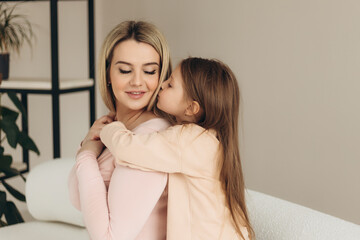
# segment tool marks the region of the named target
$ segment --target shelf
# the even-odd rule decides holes
[[[51,79],[47,79],[45,78],[41,79],[33,78],[35,79],[25,78],[12,78],[14,79],[3,80],[0,86],[0,89],[13,90],[52,90],[51,81]],[[62,90],[67,90],[71,89],[80,88],[92,87],[94,83],[94,79],[60,79],[59,82],[59,89]]]
[[[13,78],[6,80],[2,80],[0,87],[0,93],[13,92],[17,93],[21,95],[21,102],[24,107],[26,115],[28,112],[28,94],[47,94],[51,96],[52,112],[52,126],[53,156],[54,159],[60,158],[60,94],[84,91],[89,92],[90,127],[95,120],[95,71],[94,26],[94,0],[29,0],[28,3],[35,2],[49,2],[50,14],[51,63],[51,77],[47,78]],[[58,9],[58,2],[75,2],[77,1],[83,1],[87,2],[88,34],[89,46],[88,51],[89,55],[89,75],[82,79],[78,78],[68,79],[59,79],[59,64]],[[29,172],[29,151],[23,149],[23,163],[14,163],[13,166],[22,172]],[[28,134],[28,123],[22,115],[22,129]],[[0,0],[0,2],[25,2],[22,0]],[[0,175],[0,180],[8,177]]]

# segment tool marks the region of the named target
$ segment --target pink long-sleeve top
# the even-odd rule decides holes
[[[83,213],[84,222],[87,229],[92,240],[121,239],[132,240],[130,239],[143,240],[166,240],[167,191],[167,174],[156,172],[143,171],[122,166],[116,164],[114,158],[107,148],[106,148],[98,158],[90,151],[84,151],[79,153],[76,158],[76,162],[70,174],[68,183],[70,198],[73,205]],[[143,123],[133,130],[135,132],[139,134],[144,134],[159,131],[168,128],[169,124],[165,119],[155,118]]]
[[[127,129],[121,122],[114,122],[105,126],[100,133],[101,140],[109,149],[115,157],[117,163],[139,169],[158,171],[169,173],[168,190],[169,188],[167,224],[167,240],[249,240],[248,232],[246,226],[240,227],[243,238],[237,233],[229,210],[227,206],[225,197],[219,177],[219,143],[214,130],[207,130],[195,124],[179,125],[171,127],[163,131],[144,135],[135,134]]]

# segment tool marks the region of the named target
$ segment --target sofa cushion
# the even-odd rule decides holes
[[[89,236],[85,228],[63,223],[48,222],[36,221],[31,222],[23,223],[20,224],[12,225],[8,227],[4,227],[0,229],[0,239],[5,240],[42,240],[89,240]]]
[[[250,190],[247,190],[247,201],[246,199],[250,219],[256,234],[256,239],[263,240],[321,240],[356,240],[360,239],[360,226],[356,224],[334,217],[306,207],[258,192]]]
[[[26,187],[26,194],[28,210],[35,219],[45,221],[56,221],[68,223],[80,226],[84,226],[81,212],[72,206],[69,197],[67,181],[71,169],[75,162],[74,158],[62,158],[48,161],[38,165],[31,170],[27,178]]]

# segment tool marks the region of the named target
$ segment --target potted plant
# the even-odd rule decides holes
[[[0,73],[2,73],[2,79],[4,80],[8,79],[9,73],[9,61],[10,57],[9,52],[15,51],[18,55],[20,49],[24,42],[27,42],[32,47],[32,40],[34,36],[31,24],[24,15],[16,14],[15,11],[16,7],[20,4],[9,5],[5,2],[0,2]]]
[[[15,176],[20,175],[23,180],[26,181],[25,177],[16,169],[12,167],[13,157],[6,153],[3,143],[7,141],[9,146],[15,149],[18,144],[24,149],[32,151],[40,155],[39,151],[33,140],[23,131],[18,128],[16,121],[21,113],[27,122],[27,118],[24,109],[20,101],[14,92],[8,92],[7,94],[16,107],[16,111],[1,105],[1,98],[3,94],[0,95],[0,174],[6,177],[2,179],[1,182],[8,192],[17,199],[21,201],[25,201],[25,196],[6,182],[4,179]],[[7,200],[6,191],[0,191],[0,227],[23,222],[23,218],[14,203]],[[5,221],[1,220],[3,215],[5,216]]]

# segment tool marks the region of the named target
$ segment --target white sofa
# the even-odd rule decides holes
[[[58,240],[77,240],[90,239],[83,224],[81,213],[74,208],[70,203],[67,190],[67,178],[70,170],[74,162],[74,159],[58,159],[46,162],[37,166],[29,173],[26,184],[26,189],[27,205],[31,215],[37,220],[6,227],[0,229],[0,240]],[[251,219],[256,235],[256,240],[360,240],[360,226],[319,212],[302,206],[267,195],[255,191],[247,190],[247,202]]]

